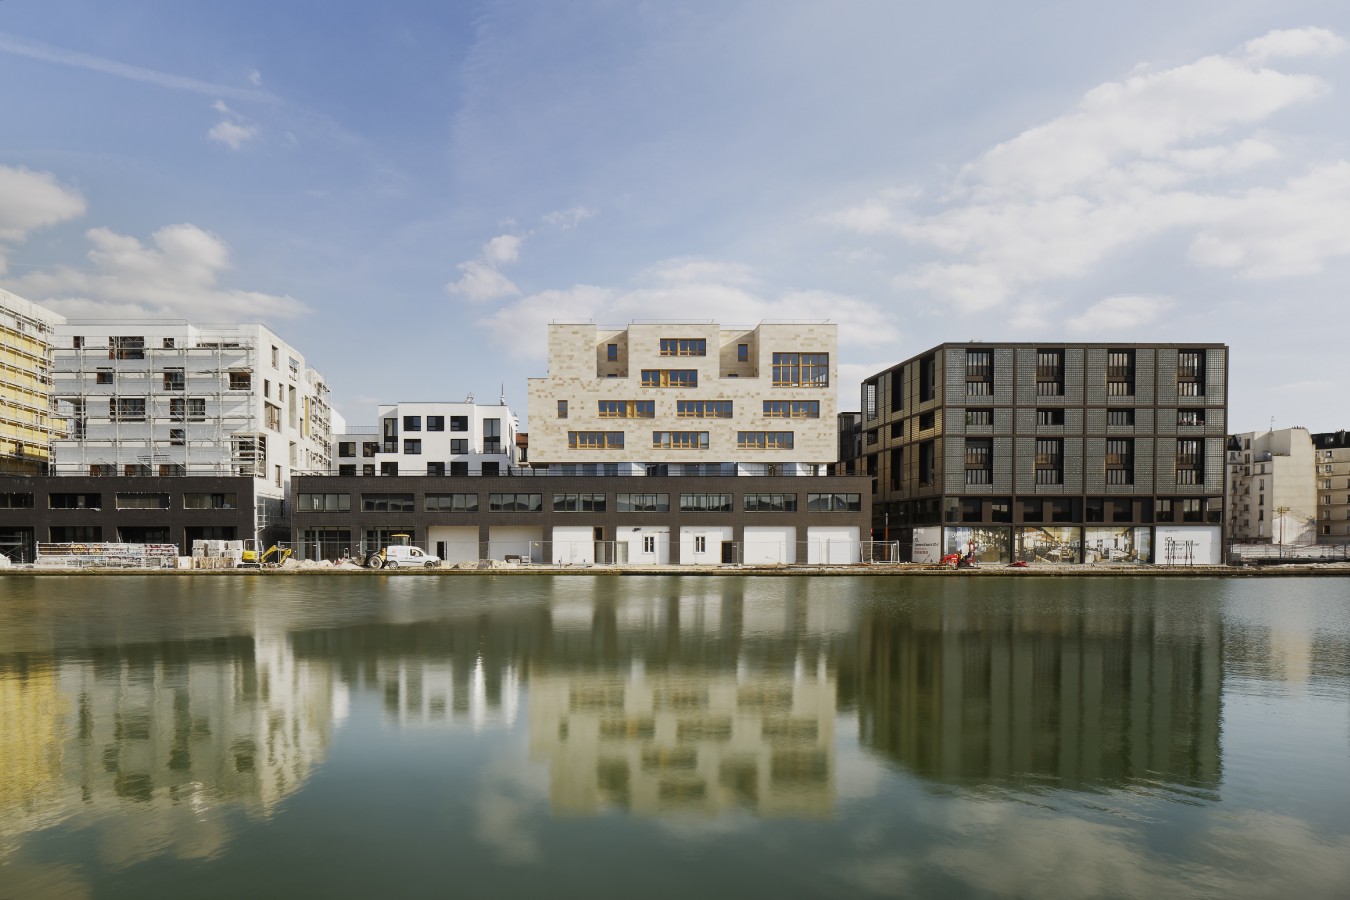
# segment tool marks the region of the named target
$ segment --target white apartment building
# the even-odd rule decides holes
[[[1229,519],[1229,538],[1236,542],[1256,542],[1283,545],[1314,543],[1318,500],[1314,478],[1314,449],[1311,436],[1306,428],[1289,428],[1276,431],[1242,433],[1229,437],[1227,458],[1226,503]]]
[[[330,392],[321,374],[307,366],[302,354],[266,327],[257,324],[197,326],[178,321],[71,320],[57,327],[52,346],[53,394],[57,415],[67,421],[67,437],[54,441],[51,472],[58,475],[245,475],[257,479],[257,495],[272,500],[285,499],[292,473],[327,472],[331,465]]]
[[[712,322],[635,322],[619,330],[589,324],[551,324],[548,333],[548,376],[529,380],[528,404],[531,465],[550,468],[550,474],[825,475],[826,466],[836,460],[837,326],[824,321],[803,323],[764,322],[754,328],[723,328]]]
[[[518,466],[516,439],[519,421],[503,400],[497,405],[476,404],[471,397],[462,402],[405,402],[378,406],[377,427],[350,427],[333,438],[336,448],[330,473],[346,476],[403,475],[459,476],[464,475],[505,475]]]

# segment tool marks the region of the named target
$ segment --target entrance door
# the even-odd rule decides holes
[[[736,564],[736,546],[734,542],[724,541],[721,545],[721,564]]]

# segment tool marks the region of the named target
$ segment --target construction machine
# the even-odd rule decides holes
[[[275,544],[264,551],[260,550],[258,542],[248,541],[236,568],[277,568],[292,556],[292,549]]]

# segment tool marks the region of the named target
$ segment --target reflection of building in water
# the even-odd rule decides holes
[[[61,787],[61,734],[58,726],[69,704],[59,689],[55,672],[49,667],[10,669],[0,665],[0,823],[36,820],[45,815],[59,815]],[[0,824],[0,837],[8,830],[4,824]]]
[[[981,779],[1052,777],[1067,786],[1159,779],[1192,786],[1218,787],[1220,777],[1222,638],[1217,615],[1206,617],[1169,611],[1154,605],[1104,606],[1099,614],[1059,605],[1050,613],[985,604],[976,616],[964,602],[955,601],[909,617],[871,616],[860,630],[859,695],[861,739],[930,779]]]
[[[6,760],[25,759],[24,789],[35,794],[49,790],[54,777],[60,806],[57,816],[117,814],[116,827],[105,836],[104,856],[122,864],[167,849],[184,856],[209,856],[229,839],[221,823],[203,818],[204,810],[227,802],[251,814],[268,815],[276,804],[299,787],[326,752],[335,700],[333,681],[325,667],[295,659],[284,641],[259,637],[96,648],[91,659],[69,659],[52,662],[52,685],[21,685],[23,709],[45,711],[45,722],[28,722],[5,715],[0,721],[0,744],[7,748]],[[10,833],[30,830],[45,823],[32,818]],[[0,688],[0,703],[15,705]]]
[[[551,799],[555,811],[586,814],[611,805],[649,814],[685,810],[713,813],[742,806],[762,815],[829,815],[834,805],[834,756],[835,678],[827,675],[823,665],[808,676],[765,674],[740,676],[721,672],[669,672],[648,675],[639,664],[628,677],[598,673],[535,676],[530,689],[531,755],[548,759],[551,771]]]
[[[483,658],[470,660],[453,659],[442,661],[410,660],[379,660],[375,675],[383,693],[385,712],[403,726],[466,724],[476,729],[495,724],[511,725],[515,721],[519,704],[519,678],[514,666],[508,664],[489,674]]]

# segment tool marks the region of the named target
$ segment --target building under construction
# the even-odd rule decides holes
[[[0,474],[35,475],[46,473],[52,439],[62,436],[61,424],[50,416],[51,380],[48,357],[54,327],[66,320],[61,316],[0,288]]]

